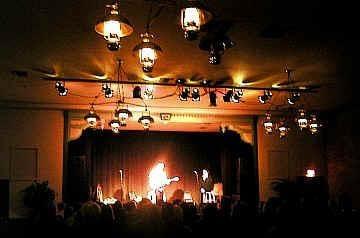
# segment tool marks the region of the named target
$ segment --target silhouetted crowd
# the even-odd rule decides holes
[[[245,203],[240,201],[233,202],[229,199],[224,198],[220,204],[203,205],[197,206],[191,203],[184,203],[180,201],[158,205],[153,205],[149,200],[145,199],[139,203],[127,202],[123,204],[119,201],[111,205],[106,205],[91,201],[76,206],[68,206],[61,204],[44,212],[37,218],[21,223],[2,225],[2,237],[28,237],[34,236],[61,237],[132,237],[221,237],[227,236],[238,237],[321,237],[325,235],[338,235],[342,237],[347,237],[354,227],[350,221],[357,221],[358,215],[352,211],[345,211],[343,207],[337,207],[331,204],[324,206],[314,201],[300,201],[293,202],[278,198],[273,198],[263,204],[255,211]]]

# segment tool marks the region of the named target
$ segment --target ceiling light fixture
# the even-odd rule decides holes
[[[243,95],[243,90],[241,89],[231,89],[230,91],[229,89],[223,97],[224,102],[238,103],[240,102]]]
[[[55,87],[57,91],[59,96],[67,96],[68,92],[68,90],[69,89],[65,88],[65,83],[58,81],[55,83]]]
[[[120,122],[120,126],[121,126],[125,127],[127,124],[127,120],[133,116],[131,111],[126,108],[120,108],[122,109],[117,109],[115,112],[115,117],[117,117],[118,118]]]
[[[209,94],[210,106],[212,106],[216,107],[217,105],[217,96],[215,91],[211,91]]]
[[[179,99],[182,101],[187,101],[190,93],[190,89],[188,87],[184,87],[181,92],[179,96]]]
[[[140,86],[135,86],[133,90],[133,98],[135,98],[142,99],[141,88]]]
[[[318,133],[321,126],[322,126],[317,119],[317,118],[315,114],[311,114],[313,115],[310,115],[309,125],[309,129],[311,133],[312,134],[316,134]]]
[[[272,94],[270,90],[264,90],[264,94],[258,97],[258,99],[261,104],[265,104],[266,103],[270,100],[271,100],[272,96]]]
[[[286,121],[285,120],[281,120],[279,123],[278,127],[279,133],[280,138],[283,138],[287,136],[290,129],[286,123]]]
[[[153,99],[154,97],[153,92],[154,94],[154,85],[146,85],[145,88],[143,95],[143,98],[147,100],[149,99]]]
[[[296,121],[301,131],[302,129],[303,131],[303,129],[308,127],[308,121],[306,117],[305,110],[303,109],[299,109],[298,112],[298,118],[297,116]]]
[[[117,118],[112,119],[109,123],[109,127],[110,126],[112,131],[115,133],[119,133],[121,131],[119,130],[121,126],[120,120]]]
[[[95,30],[98,34],[102,35],[107,42],[107,46],[109,50],[114,51],[118,50],[121,46],[120,45],[120,40],[122,37],[129,36],[133,32],[133,28],[128,19],[121,15],[119,9],[119,1],[117,1],[111,5],[106,5],[105,10],[105,18],[98,22],[95,26]]]
[[[149,130],[150,127],[153,122],[154,124],[154,119],[150,116],[150,112],[146,108],[144,112],[143,112],[141,117],[138,119],[138,123],[139,123],[143,126],[144,130]]]
[[[112,98],[113,96],[113,90],[111,89],[111,85],[107,83],[103,83],[102,86],[102,91],[104,94],[105,98]]]
[[[265,131],[266,134],[272,134],[274,130],[274,125],[271,119],[271,115],[269,111],[268,113],[267,111],[265,119],[263,123],[263,124]]]
[[[97,125],[100,120],[100,118],[95,112],[94,107],[95,106],[91,105],[89,112],[84,118],[84,119],[87,123],[90,128],[96,128]]]
[[[198,88],[194,88],[192,89],[191,98],[192,96],[192,101],[196,102],[200,101],[200,89]]]
[[[152,72],[154,65],[159,54],[162,50],[160,46],[151,41],[154,37],[154,35],[150,33],[147,32],[140,35],[142,40],[142,42],[133,48],[133,52],[138,52],[138,55],[143,72],[147,73]]]
[[[184,35],[185,39],[189,40],[193,40],[197,39],[198,33],[200,30],[201,26],[205,24],[213,18],[213,14],[208,10],[206,8],[203,3],[199,0],[188,0],[182,8],[181,11],[181,24],[182,28],[184,31]]]
[[[293,105],[300,99],[300,92],[291,92],[287,100],[288,104]]]

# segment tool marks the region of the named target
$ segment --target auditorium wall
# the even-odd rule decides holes
[[[307,169],[315,169],[317,176],[323,176],[327,177],[326,159],[324,141],[324,132],[317,135],[312,135],[306,131],[301,131],[296,128],[291,128],[288,137],[280,139],[278,133],[274,135],[266,135],[263,126],[263,118],[260,117],[257,124],[258,144],[258,156],[259,178],[259,189],[260,201],[267,201],[268,198],[275,195],[272,191],[271,186],[271,182],[278,178],[294,180],[299,176],[304,176]]]
[[[10,194],[10,217],[16,217],[23,216],[25,212],[21,205],[21,190],[30,184],[33,180],[44,181],[48,181],[51,188],[55,190],[56,200],[61,202],[62,198],[62,180],[63,146],[64,126],[63,111],[58,110],[24,109],[10,109],[0,108],[0,179],[5,180],[9,180]]]

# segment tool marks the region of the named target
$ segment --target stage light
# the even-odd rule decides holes
[[[201,27],[203,25],[213,18],[213,16],[211,12],[207,10],[203,4],[198,0],[188,0],[185,5],[181,10],[181,24],[182,28],[184,31],[184,35],[185,39],[190,40],[195,40],[197,37]]]
[[[141,91],[141,87],[139,86],[135,86],[133,90],[133,98],[137,98],[142,99]]]
[[[239,103],[240,102],[243,95],[243,90],[241,89],[235,89],[234,88],[233,93],[230,99],[231,101],[231,102],[235,103]]]
[[[184,87],[182,90],[181,94],[180,92],[179,99],[182,101],[187,101],[190,93],[190,89],[188,87]]]
[[[129,35],[133,32],[133,28],[129,21],[119,13],[119,4],[117,0],[114,4],[110,5],[106,5],[105,12],[105,18],[98,22],[95,26],[95,30],[98,34],[102,35],[107,42],[107,46],[109,50],[114,51],[120,49],[120,41],[121,37],[124,37]]]
[[[154,124],[154,120],[150,115],[150,113],[146,108],[145,112],[143,112],[142,116],[138,119],[138,123],[139,123],[143,126],[144,130],[149,130],[150,127],[153,122]]]
[[[192,101],[196,101],[194,102],[200,101],[200,89],[198,88],[193,88],[192,91],[192,95],[191,93],[192,99]]]
[[[91,105],[89,112],[84,118],[87,122],[89,127],[92,128],[96,128],[97,124],[100,120],[100,118],[95,112],[93,105]]]
[[[272,95],[271,91],[269,90],[264,90],[264,94],[258,97],[258,99],[261,104],[265,104],[266,103],[271,99]]]
[[[300,93],[298,92],[294,92],[290,93],[290,95],[287,100],[290,105],[293,105],[298,101],[300,97]]]
[[[271,115],[268,111],[268,113],[266,113],[266,117],[263,124],[265,131],[266,134],[272,134],[274,130],[274,125],[271,119]]]
[[[103,83],[102,86],[102,90],[104,94],[105,98],[112,98],[113,96],[113,90],[111,88],[110,84],[106,83]]]
[[[221,60],[221,54],[216,50],[215,49],[213,46],[214,45],[211,45],[209,53],[209,63],[213,65],[217,65],[220,64]]]
[[[124,126],[123,127],[127,125],[127,120],[132,117],[132,112],[126,108],[120,108],[122,109],[117,109],[115,112],[115,117],[118,118],[120,122],[120,126]]]
[[[298,112],[298,117],[296,119],[298,125],[301,131],[302,129],[303,131],[303,129],[308,127],[308,121],[306,117],[305,110],[303,109],[299,109]]]
[[[243,95],[243,93],[242,89],[231,89],[230,91],[229,89],[223,97],[224,102],[240,103],[238,102],[240,102]]]
[[[55,84],[55,87],[57,91],[59,96],[66,96],[68,93],[68,89],[66,88],[65,87],[64,83],[63,83],[59,81],[58,80]]]
[[[307,169],[306,174],[305,176],[309,178],[312,178],[316,176],[316,173],[314,169]]]
[[[310,116],[309,125],[309,129],[311,133],[312,134],[316,134],[318,133],[321,126],[321,124],[319,123],[315,114],[313,114]]]
[[[181,85],[185,84],[186,80],[182,78],[178,78],[176,81],[177,84]]]
[[[280,138],[283,138],[287,136],[290,129],[287,125],[285,121],[286,120],[281,120],[278,127],[279,133]]]
[[[213,91],[209,93],[210,106],[217,106],[217,96],[215,91]]]
[[[154,86],[152,85],[146,85],[143,95],[143,98],[146,99],[153,99],[154,97],[153,92],[154,94]]]
[[[109,123],[109,125],[114,133],[118,133],[120,132],[119,129],[121,127],[121,123],[119,119],[116,118],[112,119]]]
[[[155,63],[157,58],[158,58],[158,53],[162,51],[161,47],[158,45],[150,41],[154,38],[154,35],[147,32],[143,34],[141,34],[142,42],[134,47],[133,51],[138,53],[139,59],[142,66],[142,68],[143,72],[147,73],[152,72]]]

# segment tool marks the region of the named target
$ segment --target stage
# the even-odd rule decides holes
[[[134,131],[123,131],[115,136],[110,130],[96,131],[88,129],[84,131],[80,138],[69,143],[69,148],[64,195],[64,200],[71,203],[78,202],[83,202],[96,197],[96,188],[100,185],[104,197],[122,197],[129,200],[129,194],[143,197],[147,197],[150,190],[149,177],[150,171],[157,163],[164,163],[164,170],[169,178],[177,176],[180,180],[167,185],[164,192],[167,199],[171,199],[176,190],[190,194],[194,201],[200,201],[199,180],[203,169],[207,170],[214,183],[222,183],[224,196],[230,196],[235,195],[246,201],[255,201],[257,188],[254,173],[254,162],[252,146],[242,141],[239,135],[235,132],[229,131],[225,133],[211,132],[206,133],[184,132]]]

